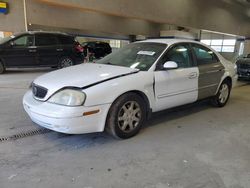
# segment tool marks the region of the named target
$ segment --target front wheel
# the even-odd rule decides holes
[[[213,97],[211,102],[212,102],[213,105],[219,107],[224,107],[228,101],[228,100],[230,96],[231,88],[231,84],[227,81],[223,81],[216,95],[216,96]]]
[[[5,68],[2,62],[0,62],[0,74],[3,74],[5,72]]]
[[[145,121],[146,117],[146,106],[144,100],[138,95],[134,93],[127,93],[118,98],[111,107],[109,113],[108,113],[106,129],[113,137],[122,139],[126,139],[135,136],[140,130]]]
[[[60,61],[58,67],[59,68],[65,68],[71,66],[75,65],[74,64],[73,60],[71,58],[67,57],[63,57]]]

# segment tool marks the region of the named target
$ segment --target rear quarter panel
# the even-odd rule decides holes
[[[220,86],[223,81],[228,77],[230,77],[232,80],[232,87],[234,87],[238,78],[237,73],[237,68],[235,63],[231,63],[233,62],[227,60],[219,54],[217,53],[218,58],[219,56],[220,61],[223,65],[225,68],[225,72],[221,79],[219,86]],[[219,88],[218,86],[217,90],[217,92]]]

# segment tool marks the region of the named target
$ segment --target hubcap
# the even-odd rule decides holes
[[[62,68],[68,67],[73,65],[73,63],[71,59],[67,58],[66,58],[62,60],[61,65]]]
[[[229,93],[229,89],[227,84],[223,84],[220,91],[219,99],[220,103],[225,103],[227,100]]]
[[[118,114],[118,125],[120,129],[124,132],[128,133],[134,130],[139,124],[141,120],[141,109],[139,105],[136,101],[130,101],[126,103],[125,103],[120,110]]]

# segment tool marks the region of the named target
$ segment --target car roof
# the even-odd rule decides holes
[[[89,41],[85,42],[82,42],[87,44],[91,43],[102,44],[110,44],[108,42],[98,41]]]
[[[169,45],[173,45],[172,44],[185,42],[194,43],[200,44],[201,43],[191,39],[170,39],[162,38],[158,38],[156,39],[149,39],[142,41],[138,41],[141,42],[148,42],[161,43]]]
[[[214,50],[214,49],[207,45],[198,41],[197,41],[190,39],[174,39],[162,38],[158,38],[156,39],[149,39],[142,41],[138,41],[138,43],[149,42],[158,43],[167,44],[165,45],[170,46],[177,43],[194,43],[199,44],[209,49],[214,52],[218,57],[219,55],[219,57],[224,59],[224,57],[219,53]]]
[[[72,36],[73,37],[72,35],[65,33],[57,31],[30,31],[26,32],[16,33],[13,35],[16,36],[27,34],[56,34],[68,36]]]

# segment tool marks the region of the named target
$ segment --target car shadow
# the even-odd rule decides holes
[[[132,138],[125,140],[114,139],[114,138],[105,132],[74,135],[60,133],[52,132],[51,133],[46,135],[47,139],[48,139],[53,142],[57,142],[57,143],[61,149],[62,150],[69,150],[84,149],[96,147],[99,147],[103,145],[106,145],[117,142],[126,142],[130,143],[132,139],[132,141],[137,138],[136,137]],[[149,128],[149,127],[156,126],[164,122],[168,122],[172,120],[180,118],[191,115],[210,108],[214,108],[209,104],[208,100],[204,100],[195,103],[175,108],[168,110],[160,111],[162,112],[153,113],[151,118],[148,120],[143,128],[141,134]]]
[[[165,110],[158,112],[152,114],[152,116],[147,122],[144,127],[145,129],[148,127],[156,126],[159,124],[167,122],[187,116],[200,112],[213,107],[209,102],[208,98],[207,100],[198,101],[198,102],[177,107]]]

